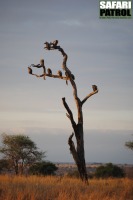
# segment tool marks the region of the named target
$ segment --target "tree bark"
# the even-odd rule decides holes
[[[72,136],[71,134],[68,140],[68,143],[70,147],[70,151],[77,166],[78,170],[81,180],[85,182],[86,183],[88,183],[88,179],[86,165],[85,160],[84,143],[84,136],[83,127],[83,123],[78,123],[76,124],[73,118],[73,115],[65,100],[65,98],[62,99],[63,103],[64,107],[65,107],[69,114],[66,115],[70,117],[69,118],[71,122],[74,132],[73,134],[72,132]],[[72,138],[75,134],[76,139],[76,143],[77,145],[75,149],[74,141],[73,143]]]

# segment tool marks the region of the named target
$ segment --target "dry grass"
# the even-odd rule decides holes
[[[84,184],[79,180],[74,178],[69,178],[65,177],[60,179],[59,177],[43,177],[31,176],[27,177],[5,176],[0,175],[0,200],[132,200],[133,196],[133,180],[131,179],[126,178],[120,179],[112,179],[100,180],[94,179],[90,180],[89,185],[90,186],[88,186]]]

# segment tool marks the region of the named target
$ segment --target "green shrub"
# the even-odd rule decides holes
[[[43,162],[38,162],[32,165],[29,169],[29,173],[35,175],[54,175],[56,170],[58,169],[55,164],[54,164],[50,162],[41,161]]]
[[[100,166],[96,169],[95,176],[95,177],[99,178],[103,178],[114,177],[119,178],[124,177],[124,173],[123,169],[117,166],[112,164],[113,163],[109,163],[104,166]]]
[[[9,167],[9,162],[5,159],[0,159],[0,173],[5,170],[9,170],[10,166]]]

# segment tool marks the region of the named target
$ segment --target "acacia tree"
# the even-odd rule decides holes
[[[0,148],[0,153],[4,154],[4,157],[5,159],[15,171],[16,175],[21,174],[23,174],[23,171],[26,166],[26,165],[30,164],[30,165],[34,163],[34,162],[41,161],[44,156],[44,152],[38,151],[38,149],[36,145],[28,136],[22,135],[11,135],[3,134],[2,137],[2,144],[3,144]]]
[[[78,170],[81,180],[87,183],[88,181],[85,159],[84,144],[84,139],[83,120],[83,114],[82,109],[85,102],[93,95],[97,93],[98,93],[98,89],[96,85],[92,85],[92,92],[88,94],[85,98],[81,100],[78,95],[77,87],[75,81],[75,77],[67,66],[67,61],[68,57],[64,50],[58,44],[58,40],[53,41],[55,42],[45,42],[45,47],[43,47],[47,50],[57,50],[61,53],[63,57],[62,68],[65,73],[64,77],[61,71],[59,70],[57,75],[52,74],[52,70],[48,68],[46,72],[46,68],[44,64],[44,60],[40,60],[40,64],[36,65],[32,64],[28,69],[29,74],[33,75],[37,77],[43,77],[45,80],[46,76],[48,77],[61,79],[66,81],[66,83],[70,82],[73,89],[73,95],[77,110],[77,121],[74,120],[73,114],[71,110],[66,101],[65,97],[62,98],[62,102],[67,112],[66,115],[69,119],[71,123],[73,130],[72,134],[69,137],[68,142],[70,149],[70,151],[77,166]],[[42,68],[43,70],[43,74],[39,75],[38,74],[34,74],[31,67]],[[72,139],[74,135],[76,139],[76,146],[74,143]]]

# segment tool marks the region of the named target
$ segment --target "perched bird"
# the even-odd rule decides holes
[[[99,89],[97,87],[96,85],[92,85],[92,88],[94,92]]]
[[[74,81],[75,79],[75,77],[72,73],[71,76]]]
[[[62,77],[62,72],[60,70],[56,73],[61,77]]]
[[[57,46],[58,42],[58,40],[56,40],[52,42],[53,46],[53,47]]]
[[[28,68],[28,73],[31,74],[32,74],[32,70],[29,66]]]
[[[40,65],[43,69],[43,74],[44,74],[43,78],[45,81],[46,69],[44,63],[44,59],[41,59],[40,61]]]
[[[52,75],[52,71],[49,67],[47,70],[47,71],[49,75]]]
[[[50,50],[50,44],[47,42],[43,43],[45,44],[45,47],[44,48],[48,50]]]

